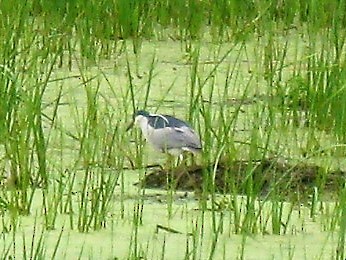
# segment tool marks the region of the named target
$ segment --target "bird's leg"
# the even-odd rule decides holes
[[[189,156],[188,158],[187,154],[183,153],[181,153],[178,158],[177,163],[177,168],[181,168],[185,169],[187,168]]]
[[[185,163],[184,158],[184,156],[182,152],[178,157],[177,162],[177,167],[178,167],[183,163]]]

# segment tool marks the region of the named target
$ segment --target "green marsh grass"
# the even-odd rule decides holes
[[[344,186],[340,194],[339,204],[339,208],[340,220],[338,234],[338,241],[336,249],[336,259],[344,259],[346,254],[345,251],[345,244],[346,224],[346,190]]]
[[[142,242],[141,235],[147,223],[146,215],[150,213],[148,194],[143,188],[135,188],[135,195],[128,195],[127,175],[135,174],[139,181],[150,170],[144,169],[149,162],[143,140],[138,132],[125,133],[125,125],[137,108],[174,114],[189,121],[198,131],[203,140],[203,154],[195,162],[206,165],[244,160],[249,162],[245,171],[227,172],[226,183],[230,190],[222,207],[217,207],[220,197],[215,186],[216,165],[211,171],[203,170],[203,189],[194,214],[186,213],[192,224],[186,224],[192,235],[186,235],[185,257],[218,259],[220,245],[236,233],[242,235],[237,258],[245,258],[251,249],[248,245],[248,236],[274,234],[283,236],[295,232],[295,224],[306,230],[309,221],[320,222],[321,230],[338,236],[333,255],[337,259],[345,259],[345,192],[341,184],[333,192],[335,207],[323,198],[328,195],[328,171],[318,171],[307,205],[296,193],[291,199],[282,194],[280,181],[293,173],[293,169],[273,179],[266,194],[260,194],[263,181],[257,173],[257,161],[281,157],[288,161],[327,164],[321,157],[327,156],[336,157],[338,168],[344,155],[345,127],[345,34],[345,1],[314,1],[305,3],[294,1],[186,1],[173,3],[169,1],[78,1],[69,3],[46,1],[2,1],[0,9],[0,84],[0,119],[1,171],[4,176],[0,193],[1,239],[5,242],[0,254],[4,258],[14,257],[35,258],[49,257],[47,248],[53,258],[66,253],[61,245],[67,228],[62,229],[55,243],[47,243],[44,236],[61,227],[61,218],[66,217],[70,231],[86,233],[107,231],[111,224],[120,228],[130,214],[128,253],[126,258],[150,257],[153,240]],[[172,65],[164,61],[159,47],[148,56],[148,42],[159,46],[157,39],[175,45],[176,57],[168,78],[162,79],[162,67]],[[167,221],[173,224],[177,216],[176,190],[171,186],[167,191]],[[30,240],[21,222],[26,217],[35,218],[35,231]],[[161,258],[168,258],[170,235],[159,241]],[[96,257],[97,252],[86,252],[83,244],[78,254]],[[291,259],[299,253],[297,245],[287,253]],[[166,107],[168,98],[182,106]],[[119,220],[114,219],[118,202],[120,206]],[[241,184],[236,182],[237,176],[245,179]],[[331,160],[323,169],[330,169]],[[224,248],[224,259],[229,256]],[[186,93],[184,98],[176,93]]]

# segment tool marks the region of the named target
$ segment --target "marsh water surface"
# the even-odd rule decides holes
[[[200,194],[192,191],[141,188],[137,183],[153,170],[146,165],[165,163],[166,157],[144,144],[138,131],[125,132],[133,111],[131,102],[130,83],[133,88],[137,107],[142,107],[147,101],[147,110],[174,115],[191,122],[204,140],[212,127],[218,135],[219,111],[235,121],[229,129],[234,142],[233,150],[239,157],[247,160],[254,129],[253,124],[257,125],[259,143],[268,145],[267,150],[275,151],[283,157],[296,162],[302,160],[301,154],[308,137],[304,127],[279,128],[281,115],[269,123],[274,125],[269,141],[265,139],[268,123],[264,116],[273,117],[266,109],[267,104],[268,83],[261,75],[263,63],[260,45],[267,44],[265,39],[234,45],[225,43],[221,47],[207,41],[195,45],[198,62],[194,62],[194,56],[184,51],[185,46],[177,41],[143,41],[140,54],[136,55],[129,51],[122,52],[119,56],[93,64],[81,65],[82,61],[77,58],[72,62],[72,69],[56,68],[44,96],[45,132],[49,139],[47,163],[51,182],[50,190],[45,192],[39,187],[35,189],[30,214],[21,217],[10,211],[3,220],[2,226],[9,230],[14,229],[15,236],[2,233],[3,248],[9,248],[11,255],[22,258],[24,243],[26,248],[36,248],[40,237],[48,259],[55,251],[58,259],[173,259],[328,259],[335,254],[337,228],[330,219],[333,215],[335,203],[318,199],[313,215],[309,204],[282,202],[280,217],[279,234],[273,234],[273,224],[274,208],[271,201],[253,197],[253,213],[249,214],[248,199],[240,194],[207,194],[202,200]],[[304,41],[294,34],[288,49],[294,60],[286,63],[282,80],[289,78],[296,60],[304,50]],[[104,200],[109,195],[100,223],[91,217],[87,232],[80,232],[79,227],[84,215],[90,217],[93,213],[95,200]],[[210,143],[203,143],[209,157],[201,156],[194,159],[195,164],[203,165],[215,159],[219,153],[214,136]],[[204,108],[210,110],[211,125],[202,120],[198,109],[189,115],[191,97],[198,97]],[[342,159],[318,155],[305,159],[310,163],[342,166]],[[335,141],[323,132],[316,131],[316,135],[321,137],[320,145],[327,146]],[[235,218],[243,219],[252,214],[254,219],[250,230],[239,228],[238,223],[245,226],[247,222]],[[117,184],[100,192],[105,182]],[[61,98],[56,108],[50,104],[54,103],[61,90]],[[18,219],[16,227],[10,225],[15,214]],[[50,120],[56,111],[56,118],[53,126]],[[47,229],[47,219],[53,220]],[[84,126],[91,130],[85,135]],[[191,86],[197,80],[195,91]],[[272,106],[279,101],[272,99]],[[96,141],[98,136],[105,136],[100,140]],[[238,206],[233,208],[234,200]],[[84,199],[85,209],[81,206]]]

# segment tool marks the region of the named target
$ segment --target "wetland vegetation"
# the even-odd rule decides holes
[[[193,0],[175,1],[153,0],[56,1],[40,0],[1,0],[0,5],[0,231],[0,259],[11,259],[276,259],[345,259],[346,207],[345,166],[346,114],[346,72],[345,49],[346,0],[315,1]],[[203,153],[170,171],[154,166],[165,164],[165,155],[158,154],[145,144],[138,131],[125,132],[135,108],[174,115],[191,123],[200,135],[203,143]]]

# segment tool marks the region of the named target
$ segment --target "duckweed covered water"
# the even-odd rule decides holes
[[[143,97],[150,77],[150,94],[148,110],[174,114],[182,118],[187,118],[191,71],[191,61],[181,49],[180,43],[169,41],[165,42],[143,42],[141,55],[137,56],[125,53],[114,61],[103,61],[97,66],[88,66],[88,70],[81,70],[78,66],[78,60],[74,60],[71,72],[65,69],[54,70],[53,79],[48,85],[43,102],[45,115],[45,133],[50,135],[47,163],[50,171],[51,193],[56,193],[61,181],[67,182],[75,174],[76,180],[70,188],[63,186],[62,197],[57,201],[49,195],[47,200],[58,204],[57,215],[51,230],[45,228],[47,213],[42,203],[45,199],[41,188],[35,189],[30,215],[21,217],[14,211],[9,210],[2,214],[2,254],[20,258],[30,254],[47,258],[54,256],[58,259],[94,258],[105,259],[237,259],[299,259],[328,258],[335,255],[336,236],[332,221],[334,207],[333,203],[318,201],[317,211],[311,215],[311,207],[297,204],[293,208],[289,202],[285,202],[280,216],[279,235],[274,235],[272,231],[273,206],[271,201],[256,201],[253,214],[254,223],[248,231],[236,225],[246,225],[246,221],[235,219],[236,214],[241,219],[250,216],[246,197],[220,194],[203,202],[199,194],[191,192],[171,192],[164,190],[142,190],[133,185],[143,178],[145,169],[131,171],[123,169],[130,167],[130,160],[136,158],[134,152],[141,136],[134,139],[124,132],[132,112],[129,104],[126,114],[123,110],[129,96],[129,68],[126,62],[126,57],[132,73],[131,77],[139,107],[144,104]],[[221,107],[228,113],[235,113],[238,108],[228,103],[233,98],[241,98],[244,88],[250,88],[246,95],[254,97],[266,91],[265,83],[255,76],[258,63],[252,59],[260,42],[236,46],[226,44],[216,53],[212,43],[202,44],[199,49],[198,80],[205,83],[201,89],[201,101],[217,109]],[[100,227],[85,233],[78,231],[78,213],[81,202],[86,172],[90,183],[111,175],[119,176],[118,184],[110,194],[110,202]],[[87,117],[89,101],[87,94],[89,90],[94,93],[97,106],[96,116],[100,127],[96,130],[119,136],[107,161],[108,165],[104,165],[102,153],[95,156],[92,161],[88,161],[81,155],[87,144],[81,145],[84,121]],[[234,139],[246,141],[251,135],[251,124],[256,121],[256,114],[262,105],[255,102],[242,107],[234,130]],[[281,154],[294,159],[300,155],[299,145],[306,140],[304,134],[297,131],[286,135],[296,135],[295,139],[288,140],[285,147],[276,146],[285,136],[273,135],[273,145]],[[165,155],[159,155],[149,147],[140,150],[144,165],[164,163]],[[48,123],[55,107],[47,105],[56,99],[59,91],[63,91],[57,107],[57,118],[53,127]],[[85,191],[86,201],[94,201],[93,194],[100,186],[96,185]],[[246,156],[247,145],[236,143],[236,151]],[[228,50],[231,50],[214,72],[215,66]],[[230,83],[226,93],[224,87],[224,80],[229,76]],[[192,120],[194,124],[200,122],[199,131],[203,129],[203,121]],[[203,164],[205,158],[199,156],[196,163]],[[153,75],[149,76],[148,67],[154,66]],[[234,74],[230,76],[230,68],[237,65]],[[93,214],[88,205],[86,215]],[[266,130],[260,125],[259,133]],[[207,149],[213,149],[212,145],[206,145]],[[238,207],[232,209],[235,200]],[[294,44],[291,51],[299,45]],[[206,78],[211,72],[213,77]],[[6,192],[15,192],[13,188]],[[217,129],[213,122],[211,127]]]
[[[83,233],[78,232],[75,228],[70,227],[68,214],[59,215],[54,230],[44,231],[44,220],[42,216],[40,206],[42,198],[38,193],[35,197],[35,203],[32,216],[24,216],[20,218],[15,238],[3,233],[3,248],[9,248],[10,254],[22,259],[23,254],[23,238],[25,237],[26,250],[30,251],[32,244],[35,249],[41,238],[46,259],[52,256],[56,244],[61,234],[59,247],[56,253],[56,259],[86,258],[111,259],[125,259],[136,251],[137,256],[149,259],[159,259],[163,254],[165,259],[180,259],[196,257],[198,259],[205,259],[209,257],[215,236],[212,220],[212,213],[208,210],[204,212],[200,209],[198,198],[194,193],[177,192],[174,196],[174,201],[172,210],[173,214],[169,216],[167,209],[167,192],[160,190],[147,190],[145,196],[139,196],[136,187],[131,184],[137,180],[137,173],[128,170],[125,174],[125,186],[126,192],[124,216],[121,216],[119,185],[114,195],[112,208],[107,216],[107,223],[104,229]],[[258,224],[257,234],[235,234],[234,220],[230,215],[227,208],[222,208],[216,212],[217,225],[220,230],[213,259],[236,259],[242,256],[246,259],[285,259],[289,258],[298,259],[330,258],[334,254],[336,239],[332,232],[327,231],[323,224],[325,215],[319,213],[311,219],[309,207],[302,206],[293,211],[289,225],[284,235],[273,235],[270,231],[270,224],[266,225],[267,232],[262,232],[259,227],[264,224]],[[270,221],[271,211],[270,201],[266,203],[261,222]],[[143,210],[140,224],[135,225],[136,214],[134,209],[143,202]],[[290,204],[286,202],[284,210],[283,219],[288,217]],[[226,203],[230,196],[218,196],[217,200]],[[237,197],[238,203],[245,203],[245,197]],[[209,200],[208,207],[212,207]],[[327,203],[320,206],[327,207]]]

